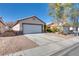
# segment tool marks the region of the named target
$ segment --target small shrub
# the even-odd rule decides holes
[[[51,28],[47,29],[47,32],[53,32],[54,33],[60,31],[58,30],[60,29],[56,28],[49,29]]]
[[[59,29],[57,28],[53,28],[52,31],[54,33],[59,31]]]
[[[52,32],[52,30],[51,29],[47,29],[47,32]]]

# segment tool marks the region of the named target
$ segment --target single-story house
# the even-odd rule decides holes
[[[48,23],[48,28],[52,29],[58,26],[56,23],[50,23],[49,25]]]
[[[2,33],[6,31],[6,25],[2,22],[4,21],[0,20],[0,33]]]
[[[12,30],[13,25],[14,27],[15,22],[8,22],[6,23],[7,29],[8,30]]]
[[[32,17],[22,19],[17,21],[13,27],[12,26],[12,30],[13,30],[19,33],[24,34],[36,33],[40,33],[45,32],[45,27],[46,23],[41,20],[37,17],[36,16],[32,16]]]

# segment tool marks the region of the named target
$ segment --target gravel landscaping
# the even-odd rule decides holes
[[[12,37],[0,37],[0,55],[3,55],[11,53],[18,51],[22,51],[21,50],[33,48],[39,46],[37,44],[27,38],[23,36],[14,36]]]

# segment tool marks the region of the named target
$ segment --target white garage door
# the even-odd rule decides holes
[[[27,24],[23,24],[23,34],[36,33],[38,33],[42,32],[42,25],[33,25],[35,24],[31,25]]]

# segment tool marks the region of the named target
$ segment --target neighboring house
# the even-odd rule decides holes
[[[0,33],[2,33],[6,31],[6,26],[0,19]]]
[[[7,29],[8,30],[12,30],[13,25],[14,27],[15,22],[8,22],[6,23]]]
[[[50,23],[52,24],[48,24],[48,28],[52,29],[57,27],[58,29],[62,28],[60,29],[66,34],[67,34],[73,31],[75,28],[73,28],[73,26],[68,25],[70,24],[65,24],[62,26],[61,26],[56,23]]]
[[[48,28],[52,29],[53,28],[57,27],[57,24],[55,23],[50,23],[49,25],[48,23]]]
[[[32,17],[22,19],[17,21],[16,23],[12,28],[13,30],[19,33],[25,34],[34,33],[40,33],[45,32],[45,24],[46,26],[45,22],[44,22],[37,17],[36,16],[32,16]]]

